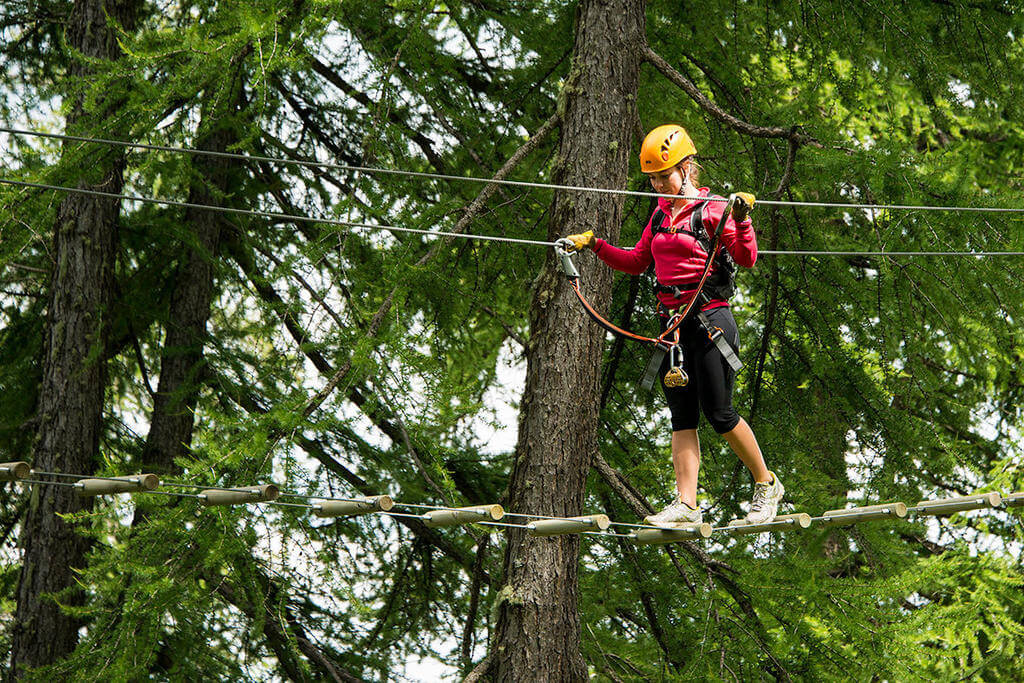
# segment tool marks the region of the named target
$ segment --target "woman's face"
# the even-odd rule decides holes
[[[672,168],[661,171],[647,174],[656,193],[663,194],[679,194],[683,185],[683,173],[680,166],[673,166]]]

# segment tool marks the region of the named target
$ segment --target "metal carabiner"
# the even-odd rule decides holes
[[[669,351],[669,368],[664,377],[664,382],[666,386],[672,388],[685,387],[689,381],[688,375],[682,366],[683,362],[683,357],[682,350],[678,344],[673,344]]]
[[[564,273],[568,279],[579,279],[580,275],[571,258],[568,248],[572,246],[572,242],[564,238],[555,241],[554,248],[561,262],[561,266]]]

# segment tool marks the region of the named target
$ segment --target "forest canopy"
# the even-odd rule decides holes
[[[551,610],[568,616],[566,670],[602,681],[774,679],[1015,680],[1024,640],[1021,508],[972,512],[644,547],[614,535],[535,540],[500,525],[431,529],[419,518],[382,515],[320,519],[305,506],[312,499],[390,495],[396,513],[500,503],[513,513],[560,516],[601,513],[630,524],[672,498],[669,418],[661,396],[640,388],[650,349],[603,332],[575,301],[548,241],[587,230],[628,249],[639,239],[655,202],[636,158],[643,133],[664,122],[685,125],[697,148],[701,183],[720,195],[747,190],[766,202],[752,212],[760,255],[753,269],[741,269],[733,301],[744,363],[733,396],[787,489],[784,513],[1024,490],[1024,226],[1024,213],[961,209],[1024,209],[1023,16],[1010,2],[731,2],[476,0],[468,2],[9,0],[0,15],[0,463],[26,460],[38,471],[109,477],[153,471],[177,493],[276,483],[283,503],[206,508],[193,498],[153,493],[83,499],[59,484],[0,484],[0,652],[13,652],[0,668],[11,680],[508,680],[520,677],[509,659],[549,658],[544,641],[513,633],[526,595],[512,577],[536,560],[530,549],[557,550],[565,592],[551,588]],[[577,256],[587,293],[608,319],[648,336],[658,331],[653,274],[611,276],[586,252]],[[744,514],[752,485],[726,443],[703,423],[700,502],[716,528]],[[843,208],[834,204],[948,207],[954,210]],[[610,196],[565,186],[634,191]]]

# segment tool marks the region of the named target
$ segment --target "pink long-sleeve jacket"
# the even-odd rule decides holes
[[[687,204],[674,219],[670,219],[671,211],[670,199],[658,198],[660,212],[653,214],[636,245],[631,249],[617,248],[598,237],[593,252],[611,268],[631,274],[641,274],[653,261],[657,280],[661,285],[676,286],[683,292],[681,297],[677,298],[668,293],[658,293],[658,299],[669,310],[688,304],[692,298],[704,268],[707,253],[696,239],[685,232],[653,232],[651,222],[655,216],[663,216],[662,226],[666,228],[688,229],[692,211],[701,203],[696,200]],[[756,262],[757,254],[756,238],[749,217],[738,224],[729,216],[722,234],[722,244],[738,265],[749,268]],[[703,212],[703,225],[712,238],[725,207],[723,200],[706,202]],[[713,299],[703,310],[729,305],[727,300]],[[707,187],[699,188],[700,197],[711,196]]]

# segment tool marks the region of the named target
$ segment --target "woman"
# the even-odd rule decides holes
[[[663,511],[645,518],[646,523],[672,528],[703,521],[696,499],[700,452],[697,429],[701,409],[717,433],[721,434],[754,477],[755,485],[747,521],[755,525],[773,520],[785,488],[767,468],[753,431],[731,406],[735,372],[729,358],[738,348],[738,331],[727,300],[731,292],[728,258],[717,257],[700,299],[679,329],[679,345],[689,381],[667,354],[661,368],[662,386],[671,413],[672,431],[671,449],[678,496]],[[705,265],[712,236],[724,211],[725,201],[708,201],[709,188],[697,187],[699,168],[695,160],[696,149],[686,131],[678,125],[666,125],[653,129],[644,139],[640,153],[641,168],[658,194],[679,195],[676,199],[658,198],[658,206],[633,250],[619,249],[590,233],[567,236],[575,251],[588,248],[613,269],[639,275],[654,261],[663,330],[667,328],[676,309],[683,310],[694,297]],[[757,259],[756,239],[747,214],[755,201],[752,194],[739,193],[721,237],[722,246],[736,263],[750,269]],[[727,340],[727,344],[713,342],[712,333]]]

